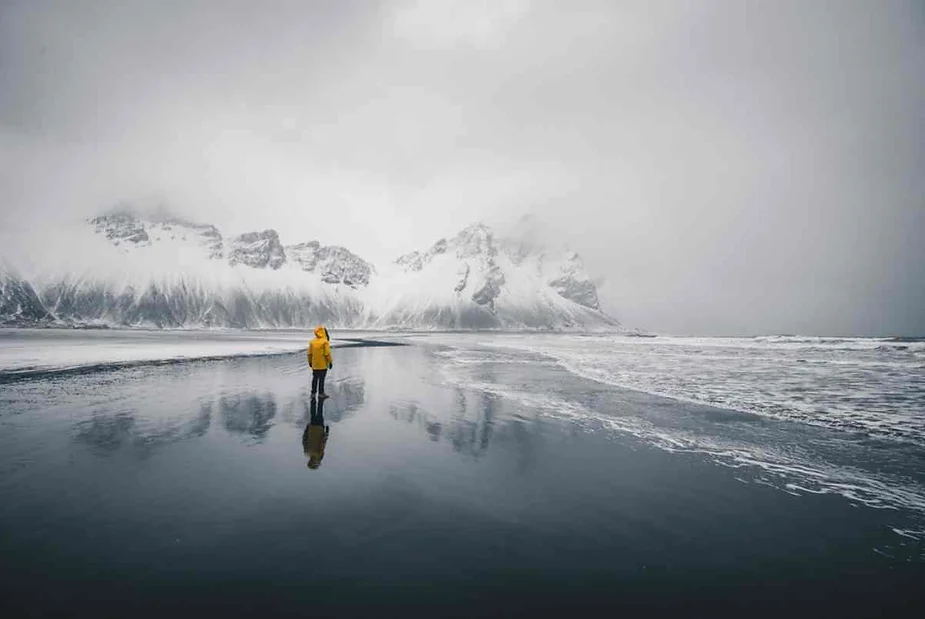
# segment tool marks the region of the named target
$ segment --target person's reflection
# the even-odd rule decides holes
[[[316,400],[313,398],[310,402],[310,421],[303,434],[302,441],[304,454],[308,457],[307,467],[311,469],[316,469],[320,467],[324,452],[329,432],[329,427],[324,425],[323,410],[324,404],[324,400]]]

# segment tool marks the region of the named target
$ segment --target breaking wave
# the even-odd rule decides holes
[[[873,438],[904,441],[925,447],[925,341],[904,343],[874,338],[801,338],[797,341],[720,338],[660,338],[651,341],[616,337],[549,337],[539,341],[511,336],[487,342],[493,348],[515,349],[539,354],[556,361],[573,374],[604,383],[669,398],[866,435]]]
[[[512,336],[473,346],[476,342],[457,340],[458,348],[438,349],[443,381],[464,388],[475,389],[513,401],[546,417],[566,419],[592,430],[618,432],[668,452],[701,454],[724,466],[743,470],[743,481],[765,484],[791,494],[835,494],[857,504],[876,509],[897,510],[896,533],[925,542],[921,531],[925,522],[925,484],[920,471],[925,462],[923,422],[925,408],[918,405],[922,392],[904,364],[890,369],[870,370],[854,379],[873,392],[867,396],[882,401],[878,412],[866,409],[848,387],[842,387],[835,413],[824,406],[832,395],[810,380],[804,387],[809,403],[799,409],[787,400],[793,395],[774,395],[788,379],[773,376],[790,372],[788,360],[764,351],[758,358],[728,350],[729,346],[719,346],[720,356],[704,355],[703,346],[638,345],[606,336],[593,345],[584,337],[579,351],[573,337],[527,338]],[[562,380],[528,382],[509,380],[511,370],[529,375],[547,371],[550,361],[578,377],[621,387],[640,386],[642,379],[618,372],[620,367],[634,362],[647,381],[632,407],[622,398],[610,406],[582,402],[583,389],[569,389]],[[667,407],[657,404],[658,390],[674,394],[673,398],[698,405]],[[680,396],[678,390],[697,381],[710,381],[691,397]],[[730,415],[717,416],[714,402],[739,404]],[[877,381],[887,380],[876,371],[899,373],[881,392],[874,391]],[[488,365],[508,374],[504,379],[492,380],[491,374],[477,369]],[[825,369],[818,382],[841,371],[816,360]],[[763,369],[753,375],[748,365],[756,364]],[[627,345],[633,354],[619,353]],[[690,364],[680,362],[680,357],[690,357]],[[449,345],[452,338],[438,338]],[[745,399],[751,389],[756,394]]]

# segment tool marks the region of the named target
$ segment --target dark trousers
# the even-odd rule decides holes
[[[311,392],[313,395],[318,392],[323,395],[325,394],[325,388],[324,386],[327,370],[312,370],[312,385]]]

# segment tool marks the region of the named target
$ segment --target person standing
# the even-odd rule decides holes
[[[324,399],[328,397],[325,392],[325,380],[327,371],[333,367],[331,352],[330,343],[326,336],[326,329],[322,326],[318,326],[314,331],[315,338],[309,343],[307,352],[308,362],[312,370],[312,380],[311,397],[314,398],[317,392],[319,398]]]

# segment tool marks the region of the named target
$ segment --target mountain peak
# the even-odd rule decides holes
[[[527,229],[516,227],[502,238],[481,221],[467,226],[449,240],[441,239],[424,252],[416,251],[400,257],[396,262],[406,272],[415,274],[404,289],[393,292],[393,307],[379,320],[424,326],[434,316],[439,316],[442,323],[454,328],[499,326],[537,328],[578,327],[592,325],[617,326],[616,321],[601,313],[595,285],[588,276],[579,256],[558,244],[551,248],[540,241],[537,222],[528,221]],[[518,231],[526,232],[527,239],[519,237]]]
[[[315,240],[285,247],[286,254],[289,258],[300,266],[302,271],[319,274],[323,282],[329,284],[343,284],[355,289],[368,286],[370,280],[370,276],[376,272],[372,265],[342,246],[322,246],[319,241]]]
[[[176,216],[162,206],[147,214],[123,204],[111,210],[88,220],[98,234],[102,234],[115,245],[127,251],[134,248],[152,247],[153,243],[164,240],[184,242],[191,242],[204,250],[209,258],[220,260],[223,256],[223,238],[215,226],[192,222]]]
[[[132,213],[125,211],[113,211],[113,212],[90,219],[89,223],[93,224],[97,233],[104,234],[113,244],[118,246],[123,242],[139,245],[150,244],[150,239],[142,222]]]
[[[456,238],[481,237],[483,238],[492,236],[492,231],[490,227],[484,223],[479,221],[468,225],[457,234]]]
[[[548,283],[562,297],[595,310],[601,310],[596,286],[587,273],[583,263],[577,253],[573,251],[566,251],[565,258],[558,271]]]
[[[465,228],[453,238],[450,244],[455,250],[458,257],[462,258],[475,257],[479,256],[489,260],[495,256],[497,252],[494,242],[494,235],[491,229],[485,224],[479,222],[468,226]]]
[[[242,234],[232,239],[229,260],[230,265],[242,264],[252,268],[270,268],[277,271],[286,261],[285,251],[279,239],[278,233],[272,229],[268,229],[261,232],[250,232]]]

